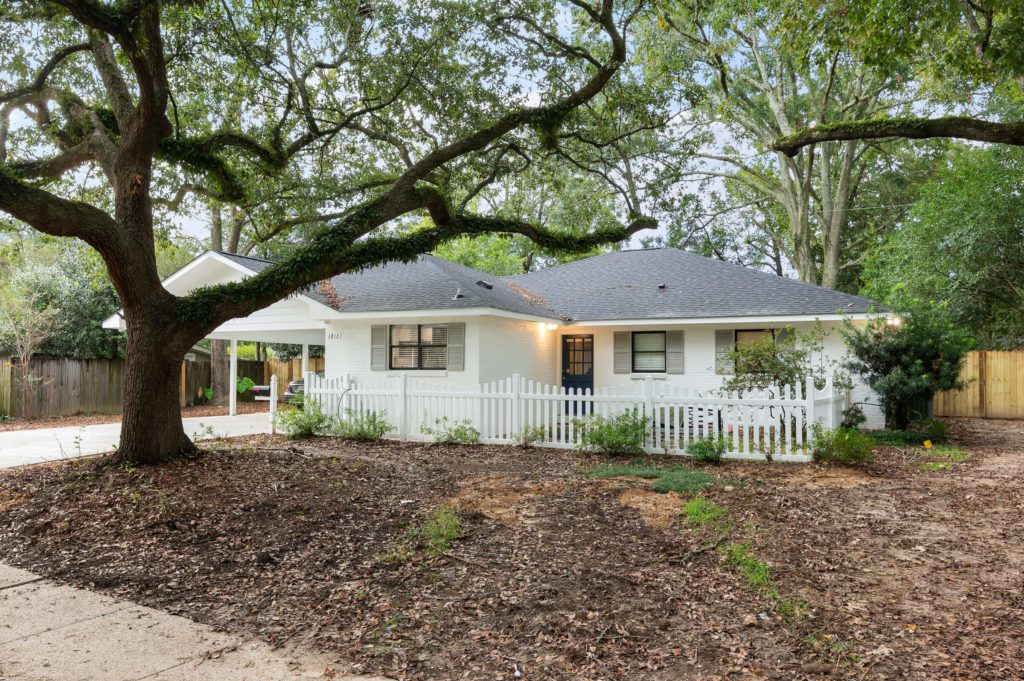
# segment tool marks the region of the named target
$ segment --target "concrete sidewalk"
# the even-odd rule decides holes
[[[120,423],[109,423],[84,426],[22,430],[0,432],[0,468],[10,467],[97,454],[115,449],[120,438]],[[206,439],[210,437],[236,436],[270,432],[269,416],[266,412],[231,416],[196,417],[183,419],[184,431],[194,439]]]
[[[268,681],[323,678],[372,681],[372,677],[342,676],[345,666],[325,656],[304,650],[275,650],[265,643],[243,640],[186,619],[82,589],[59,585],[25,571],[0,564],[0,679],[24,681],[123,681],[149,679],[165,681]]]

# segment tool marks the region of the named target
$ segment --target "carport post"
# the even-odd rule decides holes
[[[301,369],[301,373],[304,378],[309,369],[309,344],[302,344]]]
[[[237,414],[237,394],[238,364],[237,366],[238,355],[237,340],[231,339],[230,375],[227,388],[229,395],[229,415],[233,416]]]
[[[271,435],[276,434],[276,419],[278,392],[278,379],[277,375],[272,375],[270,381],[269,411]]]

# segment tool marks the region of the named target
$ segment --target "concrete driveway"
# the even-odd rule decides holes
[[[0,468],[4,468],[91,455],[116,449],[120,436],[120,423],[0,432]],[[198,417],[182,419],[186,433],[196,439],[202,439],[263,433],[270,433],[269,415],[264,413],[229,416]]]

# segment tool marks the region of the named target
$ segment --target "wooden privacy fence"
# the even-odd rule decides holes
[[[117,414],[121,412],[123,403],[124,360],[36,357],[31,360],[28,371],[34,378],[26,381],[20,366],[0,358],[0,415],[33,418],[91,413]],[[211,369],[209,361],[188,361],[183,363],[181,382],[182,405],[194,403],[200,390],[211,385]],[[270,379],[264,362],[252,360],[239,360],[239,377],[248,377],[258,384]],[[252,393],[245,393],[240,399],[252,401]]]
[[[969,353],[961,369],[960,378],[970,383],[962,390],[937,394],[934,402],[934,415],[939,416],[1024,419],[1024,350],[1007,351],[974,351]]]
[[[121,411],[124,366],[122,360],[80,359],[37,357],[30,360],[28,372],[23,371],[21,366],[8,364],[0,371],[0,413],[23,417],[61,416],[79,413],[116,413]]]
[[[265,371],[263,380],[260,384],[269,384],[271,376],[278,376],[278,397],[281,398],[288,384],[292,381],[302,378],[302,368],[301,357],[290,360],[266,360],[265,365]],[[324,371],[325,361],[323,357],[315,358],[311,357],[308,361],[308,369],[312,372]],[[239,376],[243,375],[240,361]]]
[[[343,421],[368,412],[384,413],[393,437],[405,440],[430,439],[422,429],[437,427],[438,421],[446,419],[450,425],[466,421],[479,431],[482,442],[490,444],[514,444],[527,432],[536,445],[557,448],[574,448],[580,443],[579,418],[591,415],[611,416],[630,411],[643,414],[649,426],[645,449],[651,453],[682,454],[695,439],[724,437],[728,458],[810,461],[811,427],[817,422],[827,428],[837,427],[848,402],[848,392],[835,390],[830,383],[818,391],[810,379],[804,386],[790,386],[740,395],[665,389],[648,376],[636,387],[582,391],[525,380],[519,376],[480,385],[459,386],[432,384],[403,375],[374,382],[358,383],[347,377],[323,379],[310,372],[305,378],[306,399],[315,400],[330,415]]]

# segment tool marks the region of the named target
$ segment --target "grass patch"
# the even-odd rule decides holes
[[[969,459],[970,455],[967,451],[951,446],[937,446],[931,449],[923,450],[919,453],[919,459],[914,465],[921,470],[928,472],[938,472],[952,470],[954,463],[961,463]]]
[[[717,523],[722,520],[728,515],[728,511],[723,507],[708,499],[701,496],[696,496],[683,506],[682,513],[691,526],[701,527]]]
[[[592,478],[601,479],[617,477],[637,477],[645,479],[655,479],[664,475],[667,471],[655,467],[641,462],[634,462],[629,464],[611,464],[595,466],[586,470],[586,475]]]
[[[937,472],[949,470],[952,468],[952,464],[948,462],[919,462],[916,466],[920,469],[927,472]]]
[[[779,616],[788,621],[800,619],[809,609],[808,604],[801,599],[783,596],[772,579],[770,566],[756,557],[749,541],[726,544],[719,549],[728,563],[736,568],[744,577],[748,586],[773,604]]]
[[[700,530],[713,540],[709,543],[680,556],[670,558],[670,562],[686,562],[696,555],[709,550],[715,550],[724,557],[727,563],[738,570],[749,588],[771,603],[779,617],[788,622],[802,619],[809,609],[809,605],[802,599],[784,596],[774,582],[769,565],[757,557],[749,540],[728,542],[726,541],[734,529],[728,518],[728,510],[709,499],[698,495],[683,505],[681,512],[690,526]],[[748,527],[747,535],[755,531]]]
[[[667,468],[659,468],[646,462],[635,461],[628,464],[607,464],[592,467],[586,470],[586,475],[592,478],[637,477],[652,480],[651,490],[659,493],[700,491],[711,485],[724,482],[723,480],[702,471],[683,466]]]
[[[400,564],[412,561],[421,549],[430,556],[437,556],[446,553],[451,547],[451,542],[460,536],[462,529],[461,518],[448,507],[441,505],[433,511],[418,524],[410,528],[400,539],[397,545],[382,556],[382,560],[387,563]]]
[[[929,450],[925,450],[924,454],[929,457],[943,459],[947,461],[960,463],[969,459],[970,455],[967,451],[951,446],[937,446]]]
[[[806,636],[803,640],[805,646],[810,649],[818,660],[823,663],[832,664],[845,671],[850,671],[861,658],[854,652],[854,643],[844,640],[832,634],[825,634],[813,633]]]
[[[653,481],[651,485],[651,490],[658,493],[700,491],[719,481],[716,477],[698,470],[682,468],[667,472]]]

